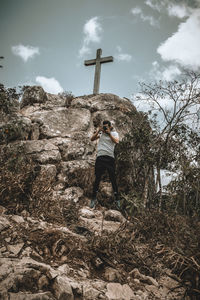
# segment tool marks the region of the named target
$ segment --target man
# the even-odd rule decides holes
[[[93,190],[92,199],[90,204],[90,208],[95,208],[97,201],[97,194],[101,178],[104,172],[107,170],[112,186],[114,193],[116,207],[120,209],[120,202],[118,198],[118,189],[116,181],[115,170],[115,166],[114,149],[116,144],[119,143],[119,136],[117,132],[113,128],[110,121],[106,120],[103,122],[103,126],[98,128],[96,132],[91,136],[91,141],[99,140],[97,148],[97,156],[95,164],[95,181],[93,186]]]

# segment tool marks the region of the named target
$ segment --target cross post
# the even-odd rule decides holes
[[[0,59],[4,59],[4,57],[2,56],[0,56]],[[1,66],[0,64],[0,68],[3,68],[2,64]]]
[[[101,59],[102,49],[97,49],[96,55],[96,59],[93,59],[84,61],[85,66],[94,65],[95,65],[95,72],[94,83],[93,94],[95,94],[95,95],[99,93],[100,81],[101,65],[102,63],[113,62],[113,58],[112,56],[106,57],[102,57]]]

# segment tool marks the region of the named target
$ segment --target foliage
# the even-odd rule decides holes
[[[177,281],[178,285],[184,287],[186,291],[186,295],[193,295],[195,300],[197,299],[200,292],[200,287],[199,283],[200,275],[200,262],[199,239],[199,224],[196,219],[167,214],[153,210],[137,214],[137,218],[132,216],[131,220],[121,225],[118,230],[113,233],[102,232],[102,235],[91,236],[90,241],[88,244],[90,251],[94,251],[99,258],[105,263],[115,268],[117,264],[121,269],[122,282],[127,274],[123,271],[129,272],[135,268],[139,269],[142,274],[153,276],[155,278],[165,275],[166,269],[172,268],[172,272],[171,276]]]
[[[200,208],[199,177],[199,145],[200,140],[198,128],[200,101],[200,74],[196,74],[192,72],[187,72],[179,81],[167,82],[161,82],[147,85],[146,83],[141,84],[141,95],[136,100],[149,105],[149,112],[131,116],[133,120],[131,128],[119,146],[119,158],[120,171],[122,166],[127,169],[130,175],[129,181],[133,183],[128,192],[132,191],[137,194],[143,203],[144,207],[157,206],[161,209],[174,208],[176,212],[187,214],[195,214],[199,212]],[[176,178],[168,187],[168,197],[163,197],[163,190],[161,178],[161,169],[165,169],[173,172],[177,174]],[[155,170],[157,175],[155,180]],[[166,198],[169,203],[166,204]]]
[[[65,99],[65,106],[68,107],[70,106],[72,101],[75,97],[72,93],[71,91],[64,91],[64,92],[57,94],[64,99]]]
[[[0,121],[4,121],[0,125],[0,144],[5,143],[7,143],[13,141],[17,139],[26,139],[28,135],[28,131],[29,129],[25,121],[24,122],[22,118],[19,118],[18,114],[17,114],[19,110],[19,98],[23,89],[23,87],[19,93],[18,93],[15,88],[5,88],[1,83],[0,86]]]
[[[141,200],[140,196],[133,192],[129,192],[131,193],[121,193],[120,197],[121,201],[121,206],[123,210],[123,212],[128,219],[132,216],[142,212],[144,210],[144,206],[142,201]]]
[[[124,186],[128,186],[128,190],[122,190],[122,192],[130,194],[128,197],[131,198],[131,194],[136,194],[138,199],[142,202],[141,207],[146,205],[146,198],[147,200],[146,190],[148,187],[148,194],[152,193],[152,197],[155,192],[155,185],[153,177],[153,169],[155,158],[156,153],[154,148],[152,147],[154,139],[154,132],[152,131],[146,114],[133,112],[128,115],[132,119],[132,123],[129,129],[129,131],[118,145],[116,154],[117,158],[117,166],[120,171],[120,180],[122,187],[123,185],[123,180],[126,180],[126,184]]]
[[[18,101],[20,94],[19,92],[18,94],[15,88],[5,88],[3,84],[0,84],[0,110],[3,115],[7,115],[13,113],[13,110],[16,111],[16,107],[19,107],[19,103]]]
[[[0,174],[0,203],[8,209],[8,212],[14,214],[19,213],[25,210],[35,216],[51,221],[54,221],[59,223],[63,223],[62,215],[57,203],[53,199],[52,195],[53,189],[53,179],[49,178],[44,170],[30,158],[24,152],[23,144],[13,144],[1,147],[0,166],[1,171]]]

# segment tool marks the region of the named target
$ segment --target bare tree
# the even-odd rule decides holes
[[[140,95],[136,97],[135,102],[140,100],[140,104],[143,103],[149,107],[149,115],[153,129],[156,134],[156,138],[153,139],[151,145],[156,153],[156,158],[155,165],[157,172],[157,177],[156,181],[159,189],[159,207],[161,207],[162,199],[162,193],[161,170],[165,160],[167,164],[168,157],[167,159],[166,154],[170,151],[171,143],[174,139],[175,135],[182,129],[186,128],[185,126],[194,130],[198,129],[199,114],[200,108],[200,75],[193,72],[186,72],[179,81],[167,82],[160,81],[157,83],[151,84],[141,83],[141,91]],[[172,151],[178,150],[177,148]]]

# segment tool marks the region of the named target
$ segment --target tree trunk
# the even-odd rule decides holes
[[[147,208],[148,197],[148,193],[149,179],[149,168],[146,166],[144,167],[145,175],[144,189],[143,194],[143,203],[145,208]]]
[[[160,170],[161,172],[160,167],[157,167],[157,178],[156,182],[157,180],[157,185],[159,189],[159,192],[158,195],[159,193],[158,206],[160,212],[162,205],[162,186],[161,179]]]

